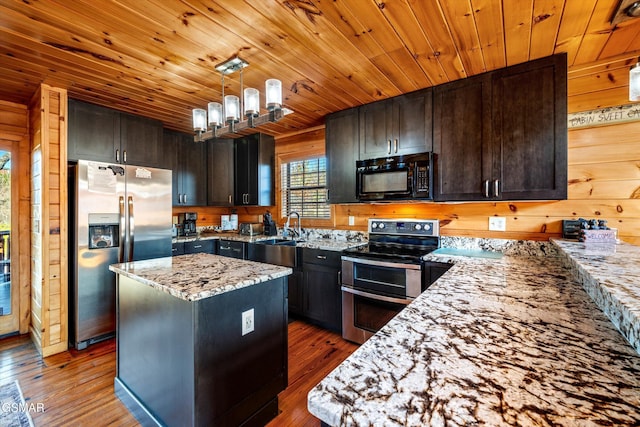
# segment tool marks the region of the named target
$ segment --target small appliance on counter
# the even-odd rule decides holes
[[[193,212],[187,212],[183,213],[178,213],[178,232],[180,236],[191,236],[196,234],[196,227],[197,213]]]
[[[239,229],[239,234],[249,236],[253,236],[264,233],[263,232],[263,224],[259,223],[241,223]]]
[[[277,235],[277,227],[275,221],[273,220],[270,212],[266,212],[263,216],[263,230],[265,235],[269,236],[273,236]]]

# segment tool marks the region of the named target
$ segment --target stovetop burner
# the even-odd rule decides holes
[[[370,219],[368,224],[369,230],[369,245],[344,250],[342,255],[365,259],[384,260],[390,262],[399,262],[419,264],[425,255],[439,248],[440,244],[439,225],[438,220],[394,219]]]

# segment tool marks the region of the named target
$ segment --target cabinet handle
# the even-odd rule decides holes
[[[388,147],[387,154],[391,154],[391,139],[389,139],[388,142]]]
[[[485,180],[483,184],[484,184],[484,196],[485,198],[489,198],[489,180]]]
[[[342,284],[341,275],[341,270],[338,270],[337,275],[338,284],[340,285]]]
[[[500,197],[499,185],[499,181],[500,180],[496,179],[494,181],[494,196],[496,197]]]
[[[228,195],[228,203],[231,204],[232,204],[232,195]]]
[[[127,151],[125,150],[123,150],[123,162],[126,163],[127,163]]]
[[[397,137],[394,141],[394,153],[397,153],[398,151],[398,141]]]
[[[183,197],[184,203],[187,204],[187,194],[185,193]]]
[[[117,149],[116,148],[115,156],[116,162],[120,162],[120,158],[119,151],[121,150]]]
[[[317,255],[316,258],[319,259],[326,260],[327,258],[327,256],[323,255]]]
[[[202,245],[194,245],[193,248],[196,249],[202,248]]]

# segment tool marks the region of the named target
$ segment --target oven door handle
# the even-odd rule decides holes
[[[369,265],[387,267],[399,269],[420,270],[423,268],[420,264],[413,264],[390,262],[380,261],[361,258],[345,256],[340,257],[342,261],[349,261],[355,264]]]
[[[368,298],[385,302],[400,304],[406,305],[410,304],[413,300],[407,299],[397,298],[380,295],[370,293],[351,288],[350,287],[342,286],[341,289],[344,292],[350,293],[356,295]]]

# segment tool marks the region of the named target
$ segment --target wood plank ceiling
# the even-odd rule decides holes
[[[70,97],[162,120],[166,127],[191,133],[191,109],[221,98],[221,79],[214,66],[237,54],[250,63],[243,76],[244,87],[258,87],[264,101],[264,80],[273,76],[282,80],[284,105],[296,112],[264,130],[277,136],[322,124],[325,114],[556,53],[568,52],[570,70],[601,66],[614,60],[622,61],[627,69],[640,52],[640,19],[627,20],[614,27],[609,23],[619,1],[613,0],[196,0],[0,0],[0,99],[26,105],[40,83],[68,89]],[[225,93],[240,93],[239,72],[225,78]]]

